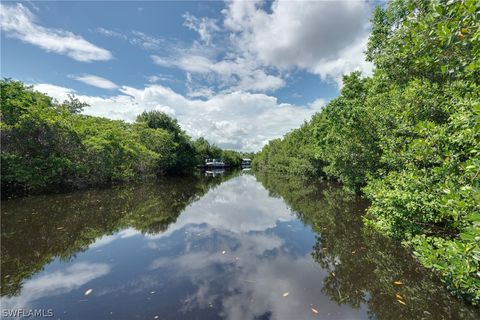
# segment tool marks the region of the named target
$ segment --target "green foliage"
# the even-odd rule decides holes
[[[367,56],[375,63],[376,67],[386,73],[392,81],[407,83],[412,77],[429,80],[435,82],[444,82],[467,77],[470,80],[478,83],[480,60],[479,49],[480,33],[478,12],[480,8],[479,2],[474,0],[449,1],[443,0],[429,1],[411,0],[395,0],[390,2],[386,9],[377,8],[372,21],[374,25],[367,52]]]
[[[340,95],[300,128],[289,133],[283,139],[271,141],[257,156],[254,165],[256,169],[307,175],[325,175],[342,182],[346,188],[363,193],[372,201],[366,219],[368,223],[411,246],[424,265],[437,271],[449,289],[475,304],[480,303],[480,232],[477,212],[480,212],[480,90],[479,85],[480,73],[480,20],[478,16],[480,5],[478,1],[440,1],[394,0],[384,8],[377,8],[372,17],[373,26],[366,57],[375,64],[374,75],[364,79],[357,73],[345,76]]]
[[[195,150],[190,138],[180,127],[176,119],[172,118],[160,111],[146,111],[137,117],[137,123],[145,125],[148,128],[155,130],[163,130],[169,133],[174,143],[173,154],[172,152],[173,157],[170,158],[170,165],[162,167],[162,170],[169,172],[183,172],[190,171],[195,167],[197,163],[196,161]]]
[[[215,145],[211,145],[207,140],[202,137],[201,137],[196,140],[195,140],[193,144],[196,152],[196,162],[199,164],[203,164],[205,160],[205,159],[220,158],[222,150],[216,146]]]
[[[204,164],[206,159],[212,159],[214,158],[221,159],[227,164],[231,167],[240,167],[243,158],[248,158],[252,159],[254,155],[252,153],[248,153],[240,152],[232,150],[223,150],[216,146],[211,144],[205,139],[202,137],[194,141],[193,146],[195,150],[196,158],[196,164],[200,165]]]
[[[149,150],[154,152],[157,155],[155,169],[156,174],[162,174],[174,170],[175,166],[176,156],[175,152],[178,146],[174,139],[174,136],[164,129],[152,129],[142,124],[136,124],[135,130],[138,140],[142,142]]]
[[[84,160],[88,167],[88,180],[93,184],[97,184],[132,180],[141,175],[147,175],[153,173],[159,155],[148,148],[144,141],[140,140],[137,132],[134,127],[121,121],[112,121],[107,119],[87,116],[79,116],[76,120],[76,132],[78,132],[85,148],[85,156]]]
[[[71,115],[67,110],[57,107],[50,98],[37,92],[33,92],[18,82],[5,80],[1,82],[1,112],[2,118],[1,127],[2,149],[1,155],[2,167],[2,189],[35,189],[56,184],[60,185],[75,180],[77,172],[82,172],[85,168],[75,160],[84,152],[79,136],[72,130],[73,126]]]
[[[68,94],[68,100],[66,100],[60,105],[68,111],[76,114],[82,112],[84,108],[90,106],[86,103],[81,101],[77,98],[70,94]]]
[[[132,124],[79,114],[87,105],[71,95],[67,101],[59,103],[47,96],[34,90],[18,81],[6,79],[0,81],[1,87],[1,132],[2,146],[1,155],[2,193],[8,195],[43,192],[55,189],[76,188],[92,185],[107,184],[138,179],[144,177],[169,173],[191,172],[198,164],[203,164],[206,156],[218,156],[226,158],[233,164],[239,165],[240,154],[232,151],[224,151],[203,139],[193,143],[190,138],[180,127],[176,120],[159,111],[144,112],[138,118],[136,123]]]
[[[377,141],[377,137],[375,129],[375,112],[366,106],[367,102],[368,80],[360,78],[359,72],[344,77],[344,86],[339,97],[332,101],[324,110],[325,117],[321,118],[323,130],[317,136],[321,159],[327,164],[322,168],[326,174],[336,178],[350,188],[357,189],[365,185],[367,177],[377,170],[380,152]]]
[[[252,165],[257,170],[270,171],[288,174],[306,176],[306,177],[319,175],[320,163],[317,163],[316,156],[316,146],[314,142],[313,136],[315,128],[306,123],[302,127],[287,134],[281,139],[272,140],[263,148],[262,152],[256,154]]]
[[[173,119],[163,112],[159,111],[145,111],[137,117],[136,121],[140,123],[145,123],[146,126],[152,129],[163,129],[175,135],[181,135],[182,131],[176,119]]]
[[[236,151],[230,150],[222,150],[221,153],[220,158],[222,158],[225,162],[231,166],[235,167],[239,167],[241,164],[242,154]]]

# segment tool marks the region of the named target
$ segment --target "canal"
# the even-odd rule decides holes
[[[395,242],[363,226],[362,217],[367,203],[332,184],[243,172],[228,172],[222,175],[166,178],[153,182],[69,193],[39,196],[10,200],[2,202],[1,237],[1,301],[3,318],[15,318],[14,312],[43,312],[55,319],[339,319],[479,319],[480,312],[450,295],[436,277],[419,266],[408,251]]]

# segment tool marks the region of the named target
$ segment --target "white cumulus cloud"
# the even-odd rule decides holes
[[[239,57],[217,61],[213,61],[209,58],[201,55],[180,54],[176,59],[154,55],[151,56],[152,61],[156,64],[163,67],[176,67],[194,75],[198,75],[202,76],[198,82],[205,82],[216,83],[222,91],[233,91],[238,90],[262,92],[279,89],[285,85],[285,81],[280,77],[276,75],[269,74],[262,68],[255,63],[255,61]]]
[[[67,100],[69,95],[75,94],[76,91],[72,89],[60,86],[49,84],[36,84],[35,86],[34,84],[34,89],[40,92],[45,93],[61,102],[65,100]]]
[[[325,80],[332,80],[340,82],[342,74],[356,70],[360,70],[366,73],[371,71],[371,64],[365,62],[363,51],[366,47],[366,42],[369,33],[368,22],[371,11],[370,5],[363,1],[293,1],[277,0],[272,3],[270,13],[262,7],[264,1],[245,1],[235,0],[230,2],[224,10],[224,27],[231,31],[230,37],[239,49],[250,53],[260,61],[267,65],[282,69],[298,67],[319,75]]]
[[[177,68],[190,74],[190,87],[197,83],[207,83],[214,92],[230,92],[238,90],[257,92],[272,92],[286,85],[286,76],[291,70],[299,69],[318,75],[322,80],[342,86],[342,75],[358,70],[368,75],[372,70],[372,64],[365,61],[364,53],[369,35],[369,17],[373,6],[366,1],[297,1],[275,0],[270,5],[261,0],[251,1],[233,0],[227,2],[219,19],[204,17],[197,17],[188,12],[183,15],[184,26],[199,33],[199,41],[194,41],[191,47],[180,47],[173,45],[165,53],[150,56],[154,63],[165,68]]]
[[[0,4],[0,24],[2,31],[8,36],[19,39],[24,42],[37,46],[49,52],[53,52],[68,56],[78,61],[84,62],[109,60],[113,58],[111,52],[95,45],[89,42],[83,38],[71,32],[59,29],[47,28],[40,25],[36,22],[36,18],[32,12],[21,4],[13,5]]]
[[[142,88],[123,86],[118,89],[121,93],[110,97],[104,97],[81,95],[76,95],[79,99],[88,103],[91,107],[85,109],[84,113],[92,115],[133,122],[138,115],[145,110],[160,110],[177,118],[183,129],[194,138],[203,137],[221,147],[249,151],[254,151],[258,150],[271,139],[280,137],[286,132],[299,126],[316,112],[320,111],[324,104],[323,100],[318,100],[306,106],[300,106],[284,103],[279,103],[276,97],[260,93],[252,93],[241,91],[217,94],[204,100],[184,96],[167,87],[159,85],[152,85]],[[62,101],[66,98],[67,94],[76,92],[68,88],[47,84],[36,84],[34,88]]]
[[[214,32],[220,31],[220,29],[217,25],[214,19],[204,17],[199,19],[188,12],[183,15],[185,20],[183,25],[192,30],[196,31],[199,35],[201,40],[205,42],[206,44],[210,44],[212,40]]]
[[[119,87],[113,82],[107,79],[98,76],[87,74],[83,74],[85,75],[74,76],[70,76],[74,79],[89,85],[104,89],[115,89]]]

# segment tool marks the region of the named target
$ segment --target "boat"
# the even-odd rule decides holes
[[[205,167],[210,168],[224,168],[227,166],[223,160],[219,159],[206,159],[205,162]]]
[[[245,159],[242,159],[241,163],[241,167],[244,168],[250,168],[251,166],[252,160],[248,158],[243,158]]]

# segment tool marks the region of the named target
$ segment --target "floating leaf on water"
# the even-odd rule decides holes
[[[84,294],[87,296],[88,295],[92,293],[93,289],[89,289],[87,290],[86,290]]]
[[[395,296],[398,300],[399,299],[404,300],[404,298],[398,293],[396,293]]]
[[[256,281],[252,280],[245,279],[246,280],[242,280],[245,282],[250,283],[256,283]]]
[[[399,299],[397,299],[398,302],[404,305],[405,305],[407,304],[403,301]]]
[[[284,294],[281,296],[286,297],[289,295],[289,292],[284,292],[286,293],[282,293]]]
[[[60,227],[55,228],[58,230],[64,229],[64,227],[62,226]]]
[[[401,285],[404,283],[398,280],[393,282],[393,283],[397,285]]]
[[[311,310],[313,313],[318,314],[319,312],[319,311],[313,308],[311,308]]]

